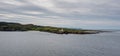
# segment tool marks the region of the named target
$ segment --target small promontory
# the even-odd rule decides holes
[[[85,30],[79,29],[65,28],[57,27],[45,26],[41,26],[30,24],[22,24],[18,23],[4,22],[0,22],[0,31],[40,31],[53,33],[60,34],[96,34],[104,31],[96,30]]]

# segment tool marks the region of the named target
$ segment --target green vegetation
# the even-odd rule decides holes
[[[22,25],[24,24],[16,23],[4,22],[0,22],[0,31],[41,31],[53,33],[60,34],[95,34],[101,32],[97,30],[84,30],[76,29],[62,28],[55,27],[47,26],[41,26],[30,24]]]

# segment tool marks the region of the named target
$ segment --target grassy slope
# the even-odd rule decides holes
[[[60,34],[95,34],[101,32],[97,30],[85,30],[77,29],[63,28],[56,27],[46,26],[39,26],[31,24],[27,24],[25,25],[18,23],[4,22],[0,22],[0,31],[30,31],[28,30],[41,31],[48,32]]]

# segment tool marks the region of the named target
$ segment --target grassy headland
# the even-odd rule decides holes
[[[4,22],[0,22],[0,31],[40,31],[53,33],[60,34],[96,34],[104,31],[96,30],[85,30],[77,29],[63,28],[57,27],[45,26],[41,26],[30,24],[23,24],[25,25],[18,23]]]

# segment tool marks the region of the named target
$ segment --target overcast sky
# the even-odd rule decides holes
[[[30,23],[38,25],[50,26],[63,27],[77,28],[92,29],[119,29],[120,27],[120,0],[0,0],[0,21],[12,22],[16,22],[26,24]]]

